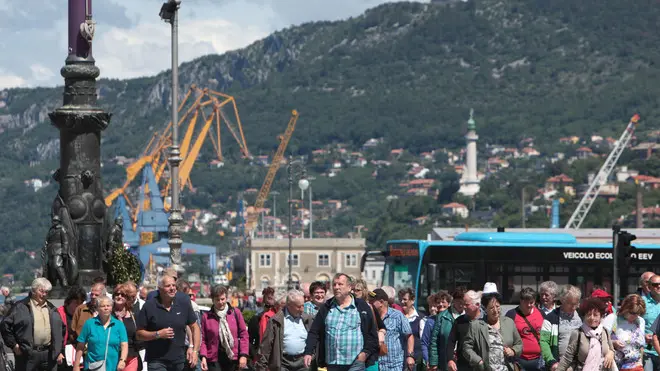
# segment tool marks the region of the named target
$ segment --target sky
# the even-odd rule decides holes
[[[277,30],[307,22],[323,20],[338,20],[360,15],[367,9],[392,0],[182,0],[179,15],[179,61],[186,62],[207,54],[221,54],[227,51],[241,48]],[[0,0],[0,89],[16,87],[54,86],[64,84],[59,72],[67,55],[67,0],[46,1],[42,0]],[[170,25],[159,19],[159,11],[164,0],[91,0],[93,4],[93,15],[96,25],[93,47],[93,55],[101,72],[101,77],[112,78],[130,78],[154,75],[169,68],[171,64],[170,45]]]

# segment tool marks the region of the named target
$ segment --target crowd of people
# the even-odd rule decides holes
[[[578,287],[567,285],[561,287],[550,281],[541,283],[537,290],[527,287],[520,290],[518,306],[502,314],[502,297],[494,283],[488,283],[479,291],[458,287],[451,292],[441,291],[426,298],[427,313],[417,312],[415,290],[383,287],[370,291],[365,282],[340,273],[334,276],[329,287],[320,281],[278,295],[270,286],[262,291],[262,307],[246,321],[240,308],[232,305],[232,293],[224,285],[211,288],[212,307],[208,310],[199,310],[189,283],[178,279],[176,271],[168,270],[159,279],[157,290],[150,292],[130,281],[107,290],[102,280],[95,282],[88,293],[80,287],[72,287],[62,307],[56,308],[46,299],[53,286],[44,278],[35,279],[28,297],[14,303],[0,326],[3,342],[14,352],[16,371],[142,371],[221,371],[238,369],[301,371],[423,370],[438,371],[477,370],[500,371],[599,371],[603,370],[660,371],[659,350],[660,276],[648,271],[641,276],[639,291],[624,298],[617,309],[610,294],[600,287],[585,297]]]

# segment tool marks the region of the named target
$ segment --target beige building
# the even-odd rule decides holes
[[[366,239],[349,239],[339,238],[335,239],[317,238],[315,239],[294,239],[292,245],[292,278],[294,282],[309,283],[316,281],[330,281],[333,275],[337,273],[344,273],[354,277],[361,277],[360,262],[366,247]],[[251,244],[251,252],[249,268],[249,286],[256,291],[257,296],[261,296],[261,289],[270,286],[276,288],[286,288],[289,270],[288,261],[288,240],[268,239],[252,239]]]

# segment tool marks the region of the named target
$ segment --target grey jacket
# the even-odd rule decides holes
[[[565,352],[560,361],[557,371],[565,371],[571,369],[574,371],[581,371],[588,355],[590,340],[580,328],[572,332]],[[613,345],[609,333],[605,328],[601,333],[601,346],[603,357],[606,357],[609,352],[614,352]]]
[[[473,369],[478,370],[490,370],[489,361],[489,347],[488,324],[483,320],[475,320],[470,323],[467,335],[464,341],[463,348],[463,355]],[[504,346],[511,348],[515,354],[514,356],[519,356],[522,352],[522,340],[515,326],[514,321],[507,317],[500,317],[500,332]],[[509,370],[514,370],[514,366],[511,358],[507,363]]]

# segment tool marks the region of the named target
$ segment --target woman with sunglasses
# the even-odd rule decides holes
[[[113,292],[113,316],[124,323],[126,330],[128,341],[128,352],[125,364],[124,371],[138,371],[142,370],[143,366],[139,356],[139,352],[141,345],[136,336],[137,328],[135,319],[134,306],[135,300],[137,295],[137,291],[132,284],[121,284],[116,286]]]

